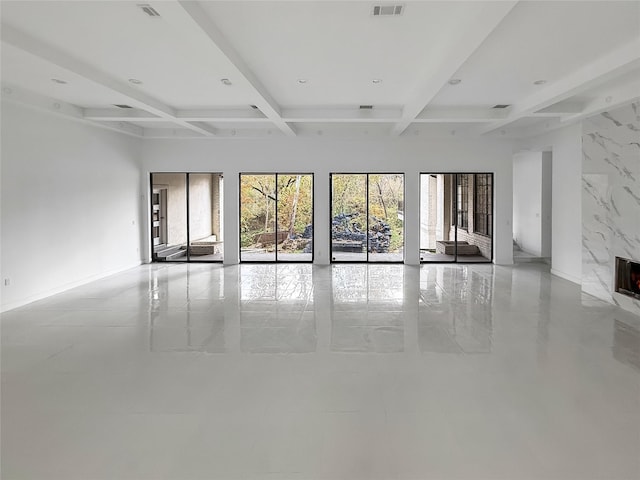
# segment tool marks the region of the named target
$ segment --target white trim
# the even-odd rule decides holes
[[[573,276],[573,275],[558,271],[558,270],[552,268],[550,271],[551,274],[562,278],[566,280],[570,281],[579,285],[581,285],[581,278]]]
[[[89,283],[139,266],[143,264],[142,260],[141,260],[116,269],[107,271],[94,275],[89,276],[77,281],[73,282],[24,298],[20,300],[0,305],[0,312],[3,313],[18,308],[31,303],[66,291]]]

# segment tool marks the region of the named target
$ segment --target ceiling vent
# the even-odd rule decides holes
[[[151,17],[160,17],[160,14],[152,7],[148,4],[138,4],[137,6],[146,14]]]
[[[119,108],[126,109],[131,109],[132,107],[128,105],[124,104],[115,104],[113,105]]]
[[[404,9],[404,5],[377,5],[373,7],[372,16],[394,16],[401,15]]]
[[[373,105],[360,105],[359,108],[361,110],[371,110],[373,109]]]
[[[255,105],[250,105],[251,108],[255,110],[258,110],[258,107]]]
[[[498,104],[491,107],[494,109],[504,109],[510,107],[510,105],[506,104]]]

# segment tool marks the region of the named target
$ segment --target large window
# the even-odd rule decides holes
[[[480,234],[490,236],[492,235],[492,174],[475,174],[474,196],[474,232]]]
[[[343,174],[333,173],[331,177],[331,256],[332,262],[403,262],[404,256],[404,174]]]
[[[423,173],[420,179],[420,256],[421,262],[490,262],[493,257],[492,226],[492,185],[493,173]]]
[[[267,262],[278,261],[311,262],[313,258],[313,174],[288,174],[249,174],[241,173],[240,178],[240,262]]]
[[[223,177],[221,173],[151,173],[151,227],[152,255],[154,261],[166,262],[223,261]]]

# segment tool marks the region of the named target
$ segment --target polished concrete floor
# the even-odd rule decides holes
[[[158,264],[143,266],[2,314],[1,466],[3,479],[510,479],[640,479],[640,318],[580,293],[579,286],[550,275],[540,263],[503,267],[488,265],[332,265],[255,265]]]

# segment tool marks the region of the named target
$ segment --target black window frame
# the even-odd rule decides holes
[[[315,199],[316,195],[315,178],[314,172],[291,172],[287,171],[277,172],[262,172],[249,171],[238,173],[238,263],[254,263],[258,264],[263,263],[267,264],[276,263],[289,263],[293,264],[302,263],[310,264],[314,263],[315,257]],[[276,233],[278,224],[278,180],[279,176],[289,176],[298,175],[311,177],[311,182],[312,200],[311,204],[312,210],[311,215],[313,228],[312,239],[311,260],[279,260],[278,255],[277,240],[273,260],[242,260],[241,244],[242,226],[240,217],[242,209],[241,180],[243,175],[273,175],[275,179],[275,217]]]
[[[493,237],[493,200],[492,196],[493,188],[493,173],[474,174],[474,233],[485,236]]]

